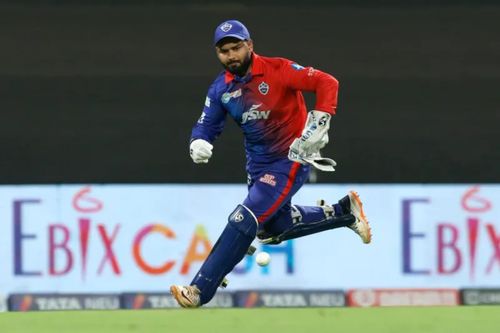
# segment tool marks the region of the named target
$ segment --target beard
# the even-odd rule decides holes
[[[252,58],[251,53],[247,53],[249,54],[241,61],[237,61],[230,63],[226,64],[222,64],[224,68],[232,74],[241,77],[245,76],[251,64],[252,60]]]

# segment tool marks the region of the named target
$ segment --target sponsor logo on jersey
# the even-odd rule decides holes
[[[301,70],[305,68],[305,67],[302,66],[296,63],[291,64],[291,66],[296,70]]]
[[[223,26],[222,24],[220,28],[223,32],[227,32],[232,28],[232,24],[231,24],[227,22],[223,24]]]
[[[232,98],[236,98],[241,96],[242,94],[241,89],[238,89],[238,90],[231,92],[227,92],[223,94],[221,99],[222,103],[227,104],[230,100]]]
[[[276,184],[275,176],[270,174],[266,174],[260,178],[259,181],[270,185],[274,187]]]
[[[265,95],[269,92],[269,88],[270,88],[268,84],[265,82],[261,82],[258,87],[260,93],[264,95]]]
[[[206,113],[204,112],[203,111],[200,117],[197,122],[199,123],[197,124],[203,124],[204,120],[206,116]]]
[[[271,110],[263,111],[257,109],[263,104],[253,104],[250,109],[242,114],[242,119],[241,124],[244,124],[251,120],[259,120],[264,119],[262,120],[267,120],[269,117]]]

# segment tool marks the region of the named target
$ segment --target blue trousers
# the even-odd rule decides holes
[[[266,166],[265,170],[261,171],[256,171],[249,174],[248,194],[243,203],[243,205],[249,208],[255,215],[259,223],[259,229],[264,229],[269,233],[276,235],[280,234],[291,227],[293,223],[291,211],[292,210],[291,199],[308,179],[310,170],[310,166],[291,161],[287,159],[283,159]],[[304,223],[319,221],[325,218],[324,212],[322,208],[317,206],[299,206],[295,206],[300,212]]]

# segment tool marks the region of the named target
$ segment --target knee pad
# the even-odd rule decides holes
[[[256,217],[251,210],[244,206],[240,204],[236,208],[229,216],[228,221],[229,224],[243,234],[250,237],[255,237],[256,233],[257,233],[258,221]]]

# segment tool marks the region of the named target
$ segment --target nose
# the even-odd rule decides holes
[[[228,55],[228,60],[232,61],[237,60],[236,52],[232,50],[229,50]]]

